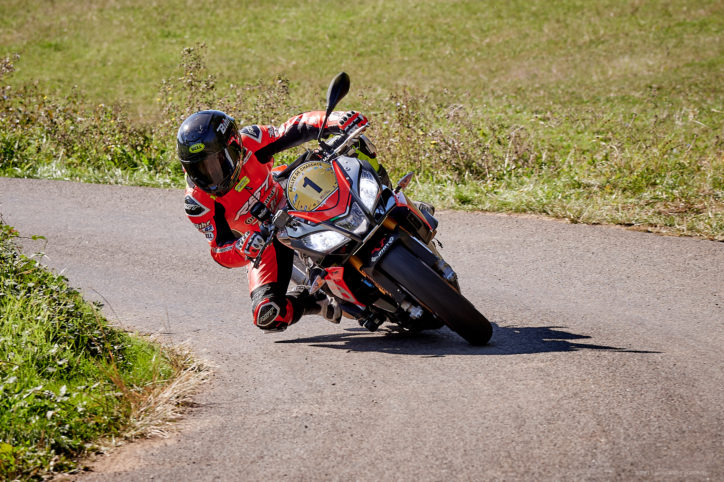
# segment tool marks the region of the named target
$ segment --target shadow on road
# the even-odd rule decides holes
[[[448,355],[515,355],[554,352],[568,352],[584,350],[599,350],[629,353],[660,353],[653,351],[628,349],[595,344],[581,343],[580,340],[589,340],[590,336],[561,331],[563,327],[501,327],[494,324],[493,338],[487,346],[481,347],[470,346],[460,337],[446,328],[438,331],[415,333],[391,330],[381,330],[374,334],[362,328],[350,328],[341,333],[278,341],[275,343],[296,344],[307,344],[311,346],[359,352],[379,352],[395,354],[437,357]]]

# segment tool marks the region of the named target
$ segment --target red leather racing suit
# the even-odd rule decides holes
[[[239,133],[242,146],[242,167],[238,179],[224,196],[213,196],[203,191],[188,181],[185,199],[185,210],[191,222],[208,239],[212,258],[224,267],[234,268],[249,265],[250,259],[244,251],[244,241],[254,232],[259,232],[258,222],[250,213],[250,208],[259,200],[273,213],[284,204],[283,189],[272,177],[273,155],[316,138],[323,120],[324,112],[317,111],[300,114],[290,119],[278,128],[267,125],[253,125],[242,128]],[[292,270],[293,251],[275,240],[264,252],[259,268],[248,267],[248,281],[251,298],[254,323],[261,328],[275,330],[283,329],[300,318],[304,310],[303,302],[297,297],[286,294]],[[332,112],[323,136],[339,133],[353,122],[365,124],[367,119],[357,113]]]

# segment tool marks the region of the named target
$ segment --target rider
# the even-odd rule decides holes
[[[324,112],[307,112],[293,117],[279,127],[267,125],[251,125],[238,130],[234,119],[221,111],[207,110],[190,115],[181,125],[177,134],[178,154],[186,174],[187,186],[185,200],[185,210],[190,220],[209,242],[212,258],[224,267],[231,268],[244,266],[257,257],[264,242],[257,219],[250,214],[250,209],[259,201],[273,213],[284,204],[283,190],[272,175],[273,155],[316,138],[324,120]],[[326,319],[338,323],[341,316],[341,310],[334,300],[322,294],[310,295],[304,288],[286,294],[292,271],[293,251],[275,239],[263,253],[258,268],[248,267],[248,280],[255,325],[264,330],[284,330],[305,314],[322,314]],[[368,123],[366,117],[356,111],[342,112],[331,112],[322,136],[346,134]]]

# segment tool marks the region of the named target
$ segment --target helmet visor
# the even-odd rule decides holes
[[[203,160],[194,162],[182,161],[187,174],[196,185],[203,190],[211,194],[224,194],[228,188],[233,174],[239,160],[239,151],[236,149],[227,149],[213,153],[209,153]]]

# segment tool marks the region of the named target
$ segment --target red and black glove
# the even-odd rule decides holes
[[[355,111],[348,111],[342,115],[339,121],[339,127],[344,134],[348,134],[360,127],[367,125],[368,121],[366,117],[360,113]]]
[[[237,250],[251,260],[255,259],[258,255],[265,242],[263,237],[257,232],[253,231],[245,232],[236,242],[235,245]]]

